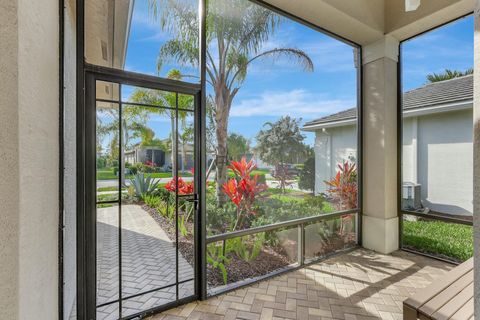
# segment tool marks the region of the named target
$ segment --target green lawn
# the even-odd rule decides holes
[[[118,179],[118,176],[113,173],[113,169],[98,169],[97,172],[97,180],[113,180]],[[149,173],[145,175],[150,176],[154,178],[171,178],[173,173],[169,172],[162,172],[160,173]],[[178,176],[185,177],[190,177],[193,175],[189,172],[185,172],[187,173],[180,173],[180,175]],[[133,177],[132,175],[127,175],[125,179],[129,179]]]
[[[437,254],[452,258],[459,261],[464,261],[473,256],[473,230],[471,226],[449,223],[438,221],[403,221],[403,245],[414,248],[423,252],[433,254]]]

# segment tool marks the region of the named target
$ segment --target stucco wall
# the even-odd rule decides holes
[[[2,181],[0,183],[0,204],[1,228],[0,232],[1,262],[0,319],[58,319],[58,220],[59,216],[58,203],[59,108],[58,81],[59,75],[58,0],[35,1],[19,0],[0,0],[1,37],[0,54],[0,74],[1,80],[0,153]]]
[[[318,194],[326,191],[325,180],[329,180],[334,177],[338,169],[336,166],[344,161],[350,161],[357,158],[356,149],[357,151],[357,133],[356,126],[343,126],[345,127],[330,128],[323,131],[322,130],[316,131],[316,136],[314,149],[315,151],[315,193]]]
[[[19,260],[18,255],[19,243],[19,181],[18,177],[19,171],[18,155],[19,151],[18,131],[19,127],[18,118],[18,52],[17,1],[0,0],[0,122],[0,219],[0,319],[16,319],[18,315],[18,270]]]
[[[473,209],[473,182],[471,178],[473,170],[472,121],[472,110],[462,110],[416,117],[405,118],[403,125],[403,165],[402,172],[404,181],[417,183],[421,184],[422,202],[424,206],[436,211],[454,214],[472,215]],[[320,130],[316,132],[315,152],[316,158],[316,193],[325,192],[325,187],[323,181],[332,178],[336,173],[336,166],[344,160],[356,155],[356,144],[357,138],[355,126],[345,126],[343,127],[329,128],[324,131]]]
[[[75,42],[76,38],[75,33],[75,0],[68,0],[65,3],[64,18],[65,16],[64,33],[64,66],[64,145],[64,238],[63,259],[64,267],[64,319],[70,319],[71,312],[75,313],[74,309],[76,293],[76,99],[76,61]]]
[[[46,0],[40,1],[18,0],[18,85],[19,155],[18,160],[20,168],[19,203],[20,232],[19,251],[19,319],[38,319],[40,314],[43,319],[58,319],[58,212],[59,172],[59,45],[58,0]]]
[[[473,173],[472,116],[472,110],[464,110],[462,111],[445,113],[419,117],[418,122],[418,182],[421,186],[422,202],[424,206],[436,211],[454,214],[472,215],[473,211],[472,197],[473,193],[473,182],[471,178]]]

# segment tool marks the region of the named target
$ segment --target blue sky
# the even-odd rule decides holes
[[[289,115],[307,121],[356,106],[356,70],[354,64],[353,48],[337,40],[295,22],[284,19],[282,25],[265,43],[263,49],[286,47],[301,49],[310,56],[314,64],[314,72],[305,72],[290,61],[285,59],[270,60],[264,59],[253,63],[248,71],[248,75],[233,103],[229,124],[229,131],[239,133],[254,141],[255,136],[266,121],[274,121],[283,115]],[[440,72],[446,68],[463,70],[473,65],[473,19],[469,17],[405,43],[403,47],[403,88],[407,90],[423,85],[427,73]],[[156,75],[156,63],[158,50],[165,41],[173,37],[169,34],[162,31],[159,24],[150,17],[144,0],[136,0],[134,11],[125,66],[127,70]],[[156,119],[150,124],[161,138],[165,137],[167,121]],[[182,67],[173,63],[164,67],[159,75],[163,76],[172,68],[180,68],[184,73],[199,75],[196,69]],[[307,144],[313,144],[314,133],[305,133]]]

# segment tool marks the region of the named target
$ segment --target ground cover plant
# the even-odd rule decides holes
[[[458,262],[463,262],[473,256],[473,231],[472,226],[429,220],[423,220],[413,221],[403,220],[403,246],[420,251]]]

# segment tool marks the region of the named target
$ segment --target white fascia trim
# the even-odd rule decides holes
[[[133,0],[129,2],[129,6],[127,19],[127,23],[124,43],[122,61],[122,70],[126,69],[125,68],[125,65],[127,52],[129,39],[133,14],[135,0]]]
[[[339,127],[343,126],[354,125],[357,123],[357,120],[358,119],[355,118],[351,119],[341,120],[329,122],[316,124],[309,125],[302,128],[302,131],[315,131],[319,129],[335,127]]]
[[[456,111],[468,109],[473,108],[473,100],[466,100],[466,101],[436,105],[428,107],[423,107],[416,109],[408,109],[403,111],[403,116],[407,118],[432,114],[452,111]]]
[[[408,109],[403,112],[404,119],[405,118],[420,116],[444,112],[464,110],[473,108],[473,100],[466,100],[466,101],[436,105],[429,107],[422,107],[418,109],[408,110]],[[339,127],[353,125],[357,124],[357,118],[348,119],[329,122],[309,125],[305,126],[300,130],[304,131],[309,131],[313,132],[325,128]]]

